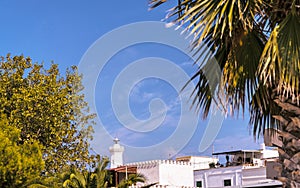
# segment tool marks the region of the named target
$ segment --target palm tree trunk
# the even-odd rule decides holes
[[[278,179],[283,182],[283,187],[292,188],[300,188],[300,105],[290,99],[285,99],[282,97],[275,97],[274,101],[281,109],[280,113],[272,116],[280,122],[279,133],[279,139],[281,142],[281,144],[277,144],[279,153],[279,160],[282,166],[281,171],[281,175]]]

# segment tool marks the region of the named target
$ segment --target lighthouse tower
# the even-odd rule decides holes
[[[109,148],[110,154],[111,152],[111,162],[110,160],[111,164],[111,168],[115,168],[119,166],[123,165],[123,157],[124,147],[119,144],[120,139],[116,138],[112,141],[114,141],[114,145],[110,147]]]

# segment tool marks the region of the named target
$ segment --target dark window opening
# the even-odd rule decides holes
[[[225,180],[224,181],[224,186],[231,186],[231,179],[227,179]]]
[[[196,187],[199,188],[197,187],[202,188],[202,181],[196,181]]]

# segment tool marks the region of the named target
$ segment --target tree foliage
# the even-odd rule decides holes
[[[68,188],[90,188],[94,187],[96,188],[96,174],[93,173],[89,171],[84,170],[81,172],[77,170],[78,171],[73,171],[75,172],[70,175],[69,179],[68,179],[63,183],[63,187]]]
[[[300,103],[299,91],[300,87],[300,73],[299,58],[300,38],[297,31],[300,29],[300,4],[299,0],[282,1],[240,0],[210,1],[211,0],[178,0],[178,4],[169,11],[167,18],[171,22],[185,27],[186,31],[193,33],[194,37],[191,44],[191,48],[196,56],[199,64],[209,66],[211,59],[215,58],[222,73],[218,86],[208,85],[209,81],[204,76],[211,73],[204,67],[199,67],[199,71],[191,78],[193,79],[199,78],[194,93],[194,104],[203,110],[204,118],[208,114],[215,93],[208,91],[214,87],[218,87],[220,93],[224,93],[226,100],[219,100],[215,98],[218,102],[222,102],[225,112],[230,111],[231,114],[237,113],[242,109],[244,112],[245,107],[250,106],[251,118],[251,122],[254,126],[254,134],[258,135],[264,131],[266,127],[275,127],[279,124],[272,116],[278,108],[269,108],[275,106],[270,98],[271,93],[289,98],[294,102]],[[154,8],[167,0],[150,0],[150,6]]]
[[[20,187],[30,180],[40,175],[41,172],[44,168],[44,162],[42,158],[42,153],[41,146],[38,141],[30,139],[26,141],[22,144],[19,143],[19,136],[21,131],[17,128],[9,125],[6,117],[2,114],[0,122],[0,172],[0,187],[6,188]]]
[[[50,174],[51,173],[44,174],[40,176],[38,176],[32,179],[25,184],[25,187],[32,188],[59,188],[63,187],[63,183],[68,179],[70,178],[70,176],[74,171],[74,166],[70,166],[68,165],[66,166],[65,166],[58,172]]]
[[[63,187],[68,188],[104,188],[108,187],[108,183],[112,183],[112,177],[109,171],[106,169],[109,162],[109,160],[107,157],[103,157],[97,156],[97,161],[95,162],[95,166],[97,166],[93,169],[89,169],[89,170],[85,169],[83,170],[73,169],[72,172],[68,178],[64,181],[63,186]]]
[[[142,183],[144,183],[146,181],[146,177],[142,174],[139,173],[135,174],[130,174],[127,179],[124,179],[119,183],[118,188],[126,188],[133,185],[137,185],[135,184],[139,182]]]
[[[60,170],[65,165],[73,164],[79,167],[84,167],[91,159],[89,155],[89,141],[91,138],[93,119],[94,115],[89,113],[87,104],[84,100],[84,96],[81,92],[83,88],[81,84],[81,76],[79,75],[75,66],[70,69],[63,75],[60,74],[57,64],[52,64],[48,70],[41,64],[32,62],[31,58],[20,56],[11,57],[8,53],[7,57],[2,57],[0,61],[0,113],[5,114],[9,125],[20,130],[20,144],[24,144],[32,140],[36,141],[42,145],[42,153],[46,171],[52,173]]]
[[[194,35],[191,45],[191,49],[197,57],[198,63],[203,64],[190,80],[197,80],[196,88],[192,94],[194,98],[193,103],[197,108],[201,110],[206,118],[213,100],[217,101],[226,113],[229,112],[233,115],[249,107],[250,117],[250,123],[253,128],[253,134],[259,136],[264,133],[268,133],[279,141],[276,144],[280,155],[279,159],[282,165],[281,179],[286,187],[300,187],[299,163],[300,145],[300,41],[299,33],[300,27],[300,0],[279,1],[261,0],[178,0],[177,5],[170,10],[167,19],[175,24],[186,26],[186,30]],[[217,69],[221,70],[219,83],[214,85],[206,76],[218,71]],[[150,0],[150,7],[154,8],[168,0]],[[217,62],[217,66],[208,68],[212,62]],[[223,101],[221,96],[225,96]]]
[[[108,185],[112,183],[112,174],[105,168],[107,168],[110,161],[108,157],[104,157],[96,156],[97,160],[95,165],[96,167],[94,171],[94,174],[96,174],[96,180],[97,188],[104,188],[108,187]]]

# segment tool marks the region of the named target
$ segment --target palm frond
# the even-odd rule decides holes
[[[258,85],[258,80],[256,76],[256,72],[261,54],[263,50],[264,46],[264,38],[260,36],[256,30],[252,30],[251,32],[245,32],[238,42],[236,42],[227,58],[225,65],[222,70],[223,70],[222,80],[221,84],[221,88],[224,88],[226,97],[226,104],[229,105],[232,115],[234,111],[239,112],[240,108],[244,111],[245,105],[250,102],[253,95]]]
[[[149,188],[158,184],[159,183],[151,183],[153,184],[149,184],[141,187],[142,188]]]
[[[32,184],[27,187],[29,188],[47,188],[49,187],[41,184]]]
[[[263,1],[261,10],[262,10],[260,17],[258,21],[262,26],[263,29],[264,27],[269,34],[278,24],[279,24],[294,10],[294,11],[299,17],[300,13],[300,1],[298,0],[288,0],[284,1]]]
[[[265,46],[260,62],[260,66],[258,72],[261,80],[266,84],[277,87],[277,92],[285,96],[290,96],[295,101],[300,102],[300,99],[296,96],[299,96],[300,81],[300,57],[299,53],[300,45],[300,37],[298,33],[300,29],[300,21],[299,17],[294,13],[290,13],[272,32],[270,37],[268,41]]]
[[[261,3],[261,1],[257,0],[248,1],[236,0],[216,1],[206,0],[202,1],[192,0],[186,0],[181,2],[181,4],[174,8],[168,16],[171,17],[178,14],[178,12],[181,12],[181,16],[176,18],[173,22],[186,26],[186,30],[190,31],[190,32],[195,34],[195,41],[197,41],[195,46],[199,46],[204,39],[209,39],[212,41],[217,38],[221,39],[226,36],[234,38],[237,30],[247,30],[252,29],[256,13],[257,13]]]
[[[212,94],[210,89],[208,80],[206,78],[204,73],[202,69],[200,69],[195,75],[191,77],[190,81],[183,87],[183,91],[187,85],[192,81],[198,77],[199,81],[196,83],[195,87],[190,96],[193,97],[192,103],[192,107],[194,106],[196,109],[196,111],[200,111],[198,110],[202,109],[202,116],[204,120],[208,115],[212,102]]]
[[[121,188],[125,188],[129,186],[134,185],[139,182],[144,183],[146,181],[146,177],[142,174],[140,173],[136,173],[138,174],[130,174],[127,179],[123,179],[119,184],[118,187]]]
[[[74,182],[69,179],[67,180],[63,183],[63,187],[66,188],[74,188],[78,187]]]
[[[150,9],[149,7],[150,10],[155,8],[167,1],[168,0],[149,0],[149,5]]]
[[[272,128],[278,129],[280,124],[278,120],[277,120],[272,116],[275,114],[279,114],[280,110],[280,108],[275,103],[273,100],[274,98],[274,88],[273,90],[269,88],[265,85],[264,84],[260,84],[257,88],[253,96],[249,107],[250,109],[250,124],[252,125],[253,129],[253,135],[259,138],[261,134],[265,133],[266,128],[267,129]]]

